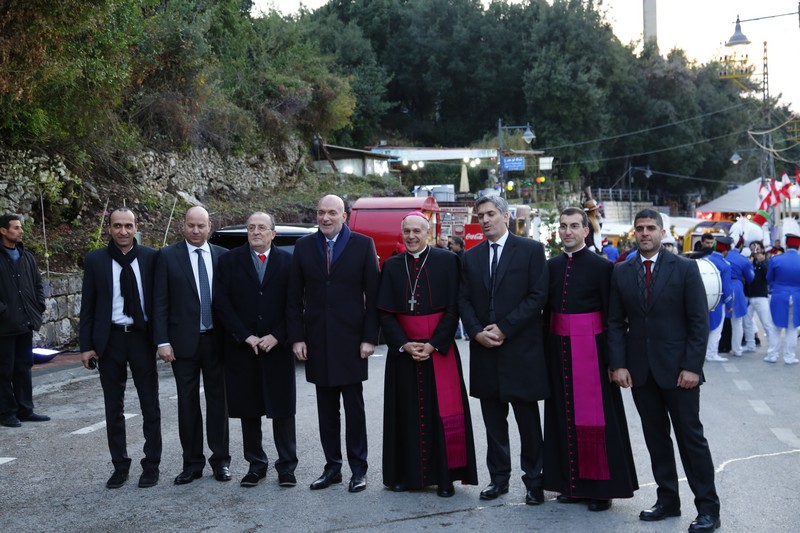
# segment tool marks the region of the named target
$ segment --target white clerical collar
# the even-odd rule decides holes
[[[571,257],[575,254],[581,251],[586,247],[584,242],[583,246],[579,249],[574,252],[569,252],[565,250],[564,251],[565,255],[569,256],[567,257]]]
[[[419,259],[420,256],[427,251],[428,247],[427,244],[422,250],[416,253],[407,252],[415,259]]]

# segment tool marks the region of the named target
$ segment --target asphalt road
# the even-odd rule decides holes
[[[583,505],[558,505],[549,492],[544,506],[524,506],[524,490],[516,459],[509,493],[492,503],[479,500],[478,493],[489,480],[485,465],[485,436],[478,402],[471,403],[481,486],[457,487],[454,498],[438,498],[434,489],[396,494],[381,487],[382,388],[385,357],[370,360],[370,380],[365,383],[370,455],[367,491],[355,495],[346,491],[349,470],[344,466],[345,483],[320,491],[310,491],[307,486],[321,473],[324,461],[318,438],[314,392],[298,366],[298,487],[280,489],[273,469],[257,488],[242,489],[237,482],[248,470],[242,455],[239,421],[231,420],[232,483],[214,482],[207,467],[204,477],[188,485],[175,486],[172,481],[181,468],[174,381],[168,364],[159,364],[164,449],[158,486],[140,490],[136,485],[142,453],[141,416],[131,380],[128,384],[128,446],[133,462],[130,481],[118,491],[104,488],[112,469],[106,443],[102,397],[97,373],[70,366],[51,373],[37,372],[34,379],[36,410],[54,418],[50,423],[25,423],[18,429],[0,427],[0,530],[5,531],[239,531],[409,531],[444,530],[493,531],[670,532],[685,531],[695,514],[691,493],[684,479],[681,484],[683,516],[656,523],[640,522],[637,513],[655,503],[655,490],[638,418],[628,390],[624,392],[640,488],[633,499],[615,501],[609,512],[589,513]],[[717,485],[722,503],[722,532],[797,531],[800,512],[797,493],[800,476],[800,366],[762,363],[764,348],[725,363],[708,363],[701,398],[701,412],[717,471]],[[270,426],[265,422],[265,446],[271,460],[275,457]],[[519,456],[514,423],[511,416],[512,455]],[[467,371],[468,343],[458,342]]]

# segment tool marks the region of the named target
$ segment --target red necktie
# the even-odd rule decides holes
[[[258,257],[261,262],[264,263],[266,259],[266,255],[264,254],[258,254]]]
[[[647,303],[650,304],[650,292],[652,273],[652,268],[653,260],[644,260],[645,272],[645,280],[647,295]]]

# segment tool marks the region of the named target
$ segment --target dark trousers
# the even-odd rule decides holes
[[[657,502],[667,507],[680,507],[679,486],[674,452],[670,431],[671,423],[689,485],[695,496],[695,504],[699,513],[719,516],[720,505],[714,482],[714,465],[699,416],[699,386],[692,389],[661,389],[650,375],[644,385],[632,387],[633,398],[642,421],[643,432],[650,457],[652,470],[657,486]]]
[[[276,418],[272,419],[272,423],[274,440],[278,455],[278,459],[275,463],[275,469],[279,474],[294,473],[298,462],[296,451],[296,441],[295,416]],[[241,418],[244,454],[244,458],[249,464],[249,471],[264,475],[268,467],[269,461],[262,444],[262,434],[261,417]]]
[[[481,400],[481,407],[487,435],[487,466],[493,483],[503,485],[509,482],[511,471],[510,449],[507,420],[510,403],[491,398]],[[543,442],[540,416],[537,402],[518,402],[511,402],[520,435],[521,454],[520,463],[523,474],[522,479],[527,489],[537,489],[542,487],[543,450]]]
[[[124,400],[127,378],[127,367],[130,366],[131,373],[138,396],[143,419],[144,457],[141,461],[143,468],[157,468],[160,462],[162,449],[161,428],[161,417],[158,396],[158,381],[154,348],[148,341],[144,332],[131,332],[127,333],[112,328],[105,352],[99,359],[98,366],[105,404],[108,444],[115,469],[130,469],[131,460],[127,453],[126,440],[126,428],[124,414]]]
[[[18,335],[0,337],[0,417],[11,415],[25,416],[33,413],[34,409],[32,394],[32,382],[31,371],[33,363],[32,346],[32,333],[28,332]]]
[[[340,471],[342,466],[341,435],[340,406],[340,395],[344,404],[345,418],[345,439],[348,462],[353,476],[365,476],[367,471],[367,445],[366,422],[362,383],[333,387],[316,386],[318,414],[319,421],[321,442],[326,459],[325,471]]]
[[[228,417],[223,369],[221,355],[214,350],[213,335],[201,335],[197,351],[194,355],[176,354],[176,359],[172,363],[172,369],[175,377],[178,399],[179,436],[183,452],[183,470],[189,472],[202,471],[205,465],[203,437],[203,419],[200,402],[200,377],[202,373],[206,404],[206,430],[209,447],[212,452],[208,462],[213,469],[230,465]]]

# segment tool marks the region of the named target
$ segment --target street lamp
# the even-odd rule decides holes
[[[522,135],[523,140],[529,145],[535,141],[536,137],[530,124],[514,126],[503,126],[501,117],[498,120],[498,143],[499,147],[498,152],[499,174],[499,178],[498,182],[500,186],[501,197],[503,194],[504,161],[503,150],[503,130],[519,130],[524,128],[524,131]]]
[[[633,171],[641,171],[644,173],[645,177],[649,179],[653,173],[651,170],[649,165],[644,167],[631,166],[629,162],[626,172],[628,177],[628,189],[629,219],[633,222],[632,190],[633,178]]]

